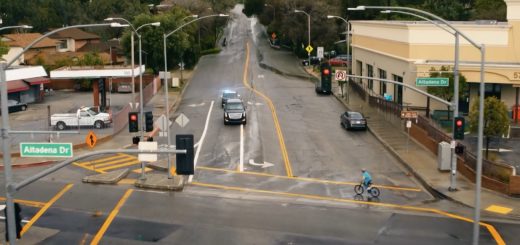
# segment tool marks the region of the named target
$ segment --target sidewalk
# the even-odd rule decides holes
[[[457,186],[458,191],[453,192],[447,191],[450,184],[450,173],[437,170],[437,156],[433,154],[418,143],[412,139],[409,139],[402,127],[402,122],[377,110],[369,107],[368,102],[363,101],[357,93],[350,91],[349,99],[341,98],[341,93],[337,85],[333,90],[334,95],[349,110],[361,111],[365,116],[369,117],[368,123],[370,132],[398,159],[402,162],[406,169],[418,179],[429,191],[437,196],[448,199],[466,206],[471,207],[475,207],[475,185],[467,179],[459,174],[457,176]],[[491,215],[501,217],[516,218],[520,218],[520,199],[513,198],[506,195],[482,188],[481,195],[481,205],[482,215]],[[287,67],[294,66],[298,59],[292,54],[285,52],[276,54],[278,51],[271,48],[267,45],[259,45],[260,52],[264,55],[261,64],[271,70],[278,70],[277,73],[292,76],[294,68],[283,70]],[[274,59],[269,57],[278,57],[281,55],[289,56],[282,59]],[[486,211],[486,209],[491,207],[495,205],[495,212]],[[302,77],[309,76],[307,72],[294,77]]]
[[[128,132],[128,128],[124,128],[119,132],[112,135],[102,135],[109,138],[102,142],[98,142],[92,149],[80,141],[81,140],[73,142],[74,146],[83,145],[82,147],[74,150],[74,156],[79,156],[92,151],[103,149],[119,149],[133,146],[132,143],[132,138],[135,134]],[[11,157],[11,163],[13,168],[19,168],[46,165],[55,163],[62,160],[58,158],[31,158]],[[164,98],[165,98],[164,87],[161,87],[158,93],[154,95],[147,105],[153,108],[154,121],[161,115],[165,113]],[[168,96],[168,101],[170,112],[170,116],[172,116],[172,112],[177,108],[181,97],[182,91],[174,91],[170,88]],[[192,71],[184,71],[183,76],[184,80],[188,80],[191,79]],[[158,131],[153,131],[146,134],[153,137]],[[172,76],[179,76],[178,71],[172,72]],[[3,169],[3,162],[0,166],[0,169]]]

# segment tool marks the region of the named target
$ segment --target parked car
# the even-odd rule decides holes
[[[310,65],[319,65],[321,61],[317,56],[311,56],[310,59]],[[309,59],[303,59],[302,61],[302,65],[305,66],[309,66]]]
[[[350,63],[351,61],[351,55],[343,54],[339,54],[341,55],[338,55],[334,58],[340,59],[346,61]]]
[[[99,113],[95,111],[90,107],[82,107],[75,113],[67,113],[55,114],[51,115],[51,126],[55,126],[59,130],[63,130],[70,126],[92,126],[95,128],[100,129],[105,127],[111,124],[112,120],[110,114],[106,113]]]
[[[228,90],[224,90],[221,96],[222,100],[221,101],[221,107],[224,108],[226,103],[229,99],[236,99],[240,97],[240,96],[236,91]]]
[[[243,124],[247,124],[246,108],[243,103],[241,99],[228,99],[227,103],[225,104],[224,111],[224,124],[227,125],[231,123]]]
[[[336,57],[337,58],[332,58],[328,61],[331,66],[343,66],[345,67],[349,65],[351,63],[349,62],[344,60]]]
[[[132,84],[129,82],[120,82],[119,84],[118,82],[117,91],[119,93],[131,93],[132,91]]]
[[[26,103],[21,103],[15,100],[8,100],[8,104],[7,102],[8,108],[8,112],[10,113],[14,112],[23,111],[27,110],[27,106],[28,107]],[[1,111],[0,113],[1,115]]]
[[[367,121],[361,112],[348,111],[344,113],[343,113],[340,118],[340,123],[342,127],[348,130],[353,129],[361,129],[366,130],[367,128]]]

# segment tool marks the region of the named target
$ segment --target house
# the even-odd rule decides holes
[[[1,57],[6,60],[10,60],[22,52],[22,50],[30,44],[35,40],[42,37],[43,35],[39,33],[16,33],[12,34],[6,34],[2,36],[2,41],[11,48],[6,55]],[[46,37],[37,43],[24,53],[13,65],[26,64],[32,64],[39,63],[37,60],[37,56],[41,54],[47,55],[51,55],[57,53],[57,48],[58,42],[55,40]]]
[[[101,42],[100,37],[97,35],[92,33],[86,32],[78,28],[73,28],[69,29],[63,30],[48,36],[52,39],[57,40],[58,44],[57,48],[58,52],[75,52],[83,47],[88,44],[99,43]]]

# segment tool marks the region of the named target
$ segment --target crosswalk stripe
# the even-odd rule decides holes
[[[111,160],[114,159],[128,158],[132,156],[127,155],[119,154],[114,156],[102,158],[96,160],[81,162],[77,162],[80,164],[84,166],[93,165],[100,163],[106,162]]]
[[[134,158],[123,158],[125,159],[121,159],[108,162],[96,164],[95,165],[91,165],[88,167],[92,167],[97,169],[112,165],[116,165],[122,163],[133,161],[137,160]]]
[[[123,164],[113,165],[103,168],[98,168],[98,170],[103,171],[105,171],[118,168],[129,166],[141,163],[136,159],[136,160],[124,163]]]
[[[142,169],[141,168],[137,168],[137,169],[132,170],[132,172],[137,173],[141,173],[142,171]],[[145,168],[145,172],[148,172],[153,170],[153,169],[146,167]]]

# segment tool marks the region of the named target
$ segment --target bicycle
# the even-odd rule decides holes
[[[380,195],[380,191],[377,187],[369,186],[367,192],[373,197],[377,197]],[[359,184],[354,186],[354,190],[356,194],[361,195],[364,193],[365,189],[363,183]]]

